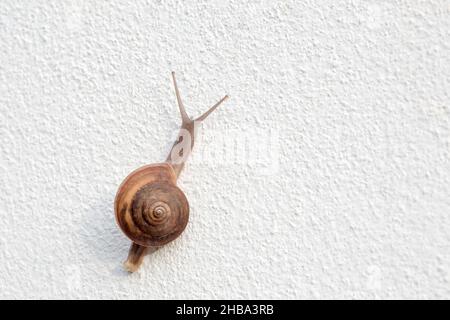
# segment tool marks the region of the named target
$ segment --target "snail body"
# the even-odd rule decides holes
[[[174,240],[184,231],[189,219],[189,203],[184,193],[176,184],[181,171],[192,149],[195,139],[195,129],[196,123],[201,122],[225,100],[227,96],[223,98],[201,116],[193,120],[189,118],[181,100],[174,73],[172,72],[173,80],[182,122],[179,134],[165,162],[161,163],[146,165],[134,171],[127,176],[119,187],[116,196],[114,205],[116,222],[127,237],[133,241],[124,267],[132,273],[138,269],[146,253],[153,251]]]

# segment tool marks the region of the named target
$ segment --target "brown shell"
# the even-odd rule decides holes
[[[161,246],[177,238],[183,231],[187,224],[189,216],[189,204],[185,195],[176,185],[177,178],[172,166],[166,163],[148,165],[140,168],[131,173],[123,182],[118,190],[115,201],[115,214],[117,223],[125,234],[134,242],[143,246]]]

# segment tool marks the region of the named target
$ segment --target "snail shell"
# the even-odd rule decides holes
[[[162,246],[178,237],[183,231],[188,223],[189,213],[189,204],[187,199],[181,189],[176,186],[177,176],[172,166],[166,163],[148,165],[140,168],[131,173],[123,182],[119,188],[115,200],[115,211],[116,221],[122,230],[133,242],[146,247]]]

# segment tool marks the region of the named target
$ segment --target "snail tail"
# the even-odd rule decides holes
[[[145,247],[137,244],[133,242],[130,248],[127,260],[124,262],[124,266],[127,271],[131,273],[137,271],[141,264],[145,255],[149,252],[149,247]]]

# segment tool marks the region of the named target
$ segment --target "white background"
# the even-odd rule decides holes
[[[450,1],[200,1],[0,1],[1,214],[0,225],[0,298],[450,298]],[[181,237],[146,259],[138,274],[129,275],[121,269],[130,243],[114,223],[113,202],[118,185],[129,172],[142,165],[164,160],[180,120],[170,79],[172,69],[177,72],[180,89],[189,113],[195,117],[226,93],[232,97],[202,125],[201,137],[179,181],[191,204],[190,223]],[[253,146],[262,146],[262,151],[254,155]]]

